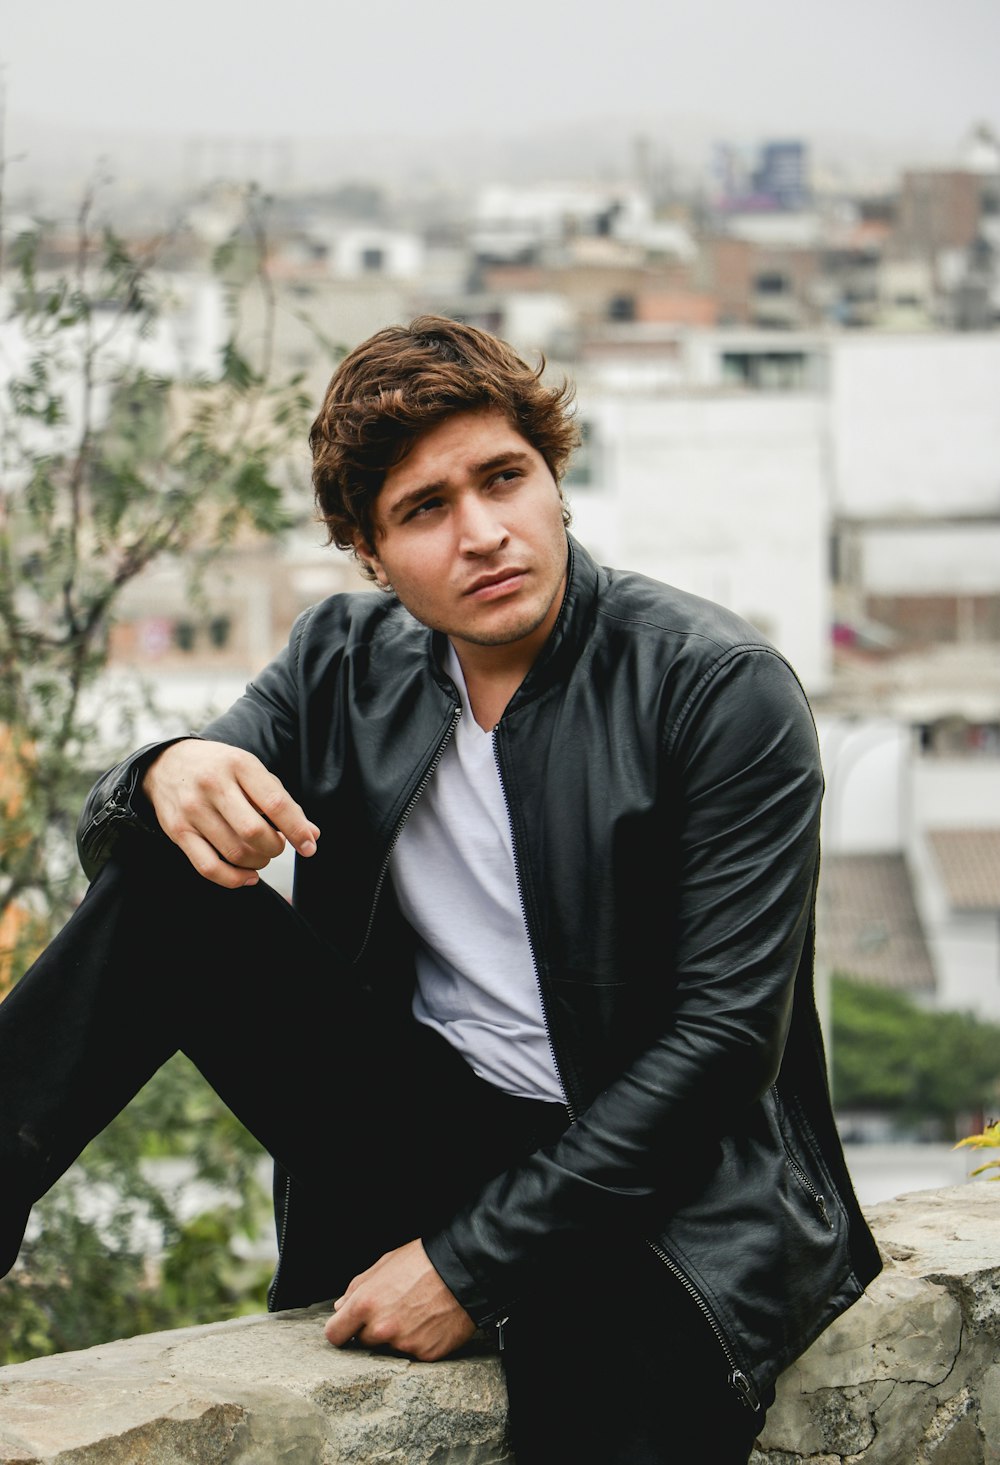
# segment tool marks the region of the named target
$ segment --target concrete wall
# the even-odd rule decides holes
[[[867,527],[860,539],[862,560],[860,578],[866,593],[880,595],[908,595],[995,594],[1000,587],[1000,522],[981,521],[971,524],[921,519],[911,523]]]
[[[725,605],[753,622],[787,655],[810,692],[826,687],[830,671],[827,557],[828,491],[825,463],[824,406],[820,398],[803,394],[670,395],[634,392],[581,395],[581,410],[596,434],[594,488],[570,491],[578,533],[599,560],[634,569]]]
[[[1000,765],[995,757],[926,757],[915,760],[912,771],[912,822],[915,829],[994,828],[1000,825]]]
[[[1000,376],[1000,335],[971,333],[946,336],[930,334],[838,337],[831,350],[831,437],[835,448],[836,508],[839,513],[860,516],[911,512],[934,516],[965,512],[997,512],[997,465],[1000,460],[1000,413],[996,409]]]

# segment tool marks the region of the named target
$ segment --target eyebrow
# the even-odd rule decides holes
[[[438,479],[420,485],[406,492],[393,502],[386,514],[386,518],[393,519],[404,517],[407,512],[428,497],[440,492],[447,487],[447,479]],[[473,476],[481,476],[504,466],[519,466],[529,461],[529,455],[522,450],[512,449],[508,451],[502,451],[472,465],[470,470]]]

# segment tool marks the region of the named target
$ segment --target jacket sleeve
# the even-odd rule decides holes
[[[677,911],[662,939],[668,949],[638,954],[646,961],[663,964],[670,994],[657,1035],[584,1110],[558,1141],[493,1180],[437,1234],[424,1242],[432,1262],[477,1322],[490,1321],[518,1289],[522,1273],[556,1253],[569,1233],[622,1232],[637,1234],[682,1201],[692,1165],[705,1162],[733,1115],[758,1100],[777,1076],[789,1024],[796,976],[804,959],[810,966],[822,782],[815,728],[804,694],[786,662],[765,647],[741,647],[724,653],[703,676],[674,724],[664,728],[661,749],[669,796],[678,803],[678,818],[662,821],[676,849],[664,852],[663,866],[677,891],[664,891],[664,908]]]
[[[227,743],[255,754],[294,796],[298,772],[300,690],[297,673],[300,641],[312,611],[307,611],[297,620],[287,647],[249,684],[244,694],[227,711],[200,731],[185,735]],[[119,838],[137,833],[163,837],[153,810],[142,790],[142,777],[159,752],[182,738],[175,737],[145,745],[99,777],[86,800],[77,825],[77,845],[80,861],[89,879],[93,879],[110,855]]]

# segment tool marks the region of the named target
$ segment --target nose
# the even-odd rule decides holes
[[[496,553],[508,541],[508,532],[502,521],[499,506],[494,504],[485,496],[477,492],[472,492],[462,496],[459,508],[459,547],[461,552],[468,555],[485,556]]]

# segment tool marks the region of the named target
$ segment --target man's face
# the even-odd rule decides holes
[[[497,411],[459,412],[421,435],[404,459],[388,473],[374,505],[375,553],[361,545],[358,549],[382,585],[391,585],[404,605],[421,622],[450,636],[461,656],[464,647],[520,647],[534,657],[558,617],[566,576],[567,546],[559,489],[542,455]]]

